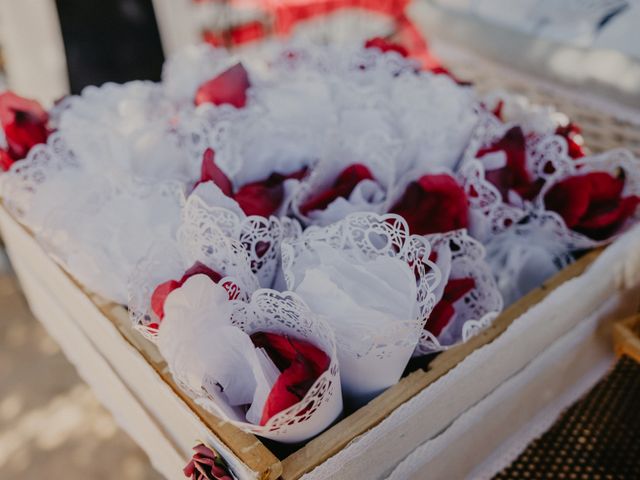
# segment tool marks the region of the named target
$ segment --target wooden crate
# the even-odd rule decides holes
[[[317,467],[316,478],[350,478],[362,471],[362,462],[366,462],[371,478],[380,477],[424,441],[435,436],[456,418],[545,351],[559,337],[573,328],[615,292],[627,288],[626,283],[615,279],[621,275],[611,264],[611,258],[604,258],[585,275],[587,268],[600,256],[607,257],[608,252],[595,251],[588,254],[503,312],[491,327],[467,343],[440,354],[426,369],[413,372],[365,406],[342,420],[298,450],[280,459],[260,440],[202,410],[176,386],[156,348],[131,327],[126,310],[85,291],[48,256],[28,231],[0,208],[0,225],[10,255],[33,311],[58,339],[90,385],[102,391],[101,398],[136,440],[143,446],[158,469],[170,478],[176,478],[176,469],[188,460],[192,446],[200,440],[207,441],[227,459],[238,477],[296,479]],[[582,302],[562,308],[562,299],[583,291],[588,286],[591,295]],[[616,257],[638,246],[639,229],[617,249]],[[486,357],[481,368],[468,358],[479,353]],[[459,376],[446,389],[438,379],[446,380],[454,373]],[[350,453],[355,448],[367,451],[359,460]],[[516,335],[506,330],[516,323],[520,333]],[[109,377],[112,387],[106,388],[105,376]],[[101,368],[91,370],[92,363],[99,363]],[[88,362],[89,353],[98,360]],[[333,473],[322,476],[322,468]],[[545,322],[546,328],[539,328],[540,322]]]
[[[376,398],[297,450],[279,457],[263,442],[201,409],[177,387],[157,349],[132,328],[125,308],[107,301],[86,291],[48,256],[29,232],[0,207],[0,227],[10,256],[33,311],[59,343],[80,372],[120,423],[145,450],[158,470],[169,478],[180,478],[180,470],[191,455],[191,447],[199,441],[205,441],[223,455],[239,478],[295,480],[310,472],[310,478],[380,478],[420,445],[444,432],[452,422],[491,394],[506,381],[517,376],[531,362],[546,355],[557,340],[575,329],[617,292],[625,292],[638,287],[640,267],[640,227],[603,252],[599,250],[589,253],[504,311],[490,328],[468,342],[441,354],[426,367],[410,374]],[[539,102],[553,104],[575,117],[584,129],[589,146],[595,151],[618,146],[630,146],[640,152],[640,129],[612,115],[596,111],[522,77],[502,74],[501,70],[462,61],[449,63],[458,76],[476,81],[481,90],[502,86],[528,95]]]

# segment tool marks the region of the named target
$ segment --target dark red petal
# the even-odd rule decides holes
[[[620,178],[617,178],[606,172],[590,172],[582,176],[590,182],[590,202],[596,204],[614,202],[620,199],[625,183],[624,179]]]
[[[170,293],[181,286],[179,282],[174,280],[170,280],[157,286],[154,291],[151,298],[151,309],[156,315],[159,319],[163,319],[164,315],[164,306],[166,299]]]
[[[417,181],[410,184],[401,198],[391,211],[404,217],[408,224],[412,234],[422,235],[436,233],[442,233],[468,227],[469,219],[469,212],[468,201],[464,190],[452,176],[444,174],[425,175]]]
[[[287,368],[290,363],[303,359],[310,364],[310,368],[319,376],[328,368],[331,359],[320,349],[308,342],[301,340],[294,339],[288,336],[265,332],[261,332],[251,336],[253,342],[255,346],[266,350],[272,360],[281,371]]]
[[[46,142],[49,132],[47,127],[48,115],[38,102],[20,97],[8,91],[0,94],[0,123],[4,131],[8,148],[6,153],[15,161],[25,157],[34,145]]]
[[[271,417],[301,401],[304,396],[315,380],[313,371],[309,369],[308,364],[300,362],[294,363],[279,375],[268,396],[263,409],[260,425],[265,425]]]
[[[303,398],[318,377],[329,367],[330,359],[323,351],[306,341],[294,339],[288,336],[265,332],[252,334],[251,339],[256,347],[264,349],[276,366],[282,372],[271,391],[264,407],[261,420],[261,425],[265,424],[272,416],[297,403]]]
[[[165,282],[157,286],[152,295],[151,302],[151,309],[161,321],[164,317],[164,305],[169,294],[173,291],[179,288],[185,283],[187,279],[195,275],[202,274],[210,278],[214,283],[218,283],[222,277],[222,276],[205,265],[200,262],[195,262],[193,266],[188,269],[179,281],[171,280]]]
[[[267,217],[277,212],[281,205],[284,198],[284,187],[282,183],[272,186],[268,186],[263,182],[256,182],[242,186],[234,196],[240,207],[246,215],[257,215]]]
[[[8,171],[13,163],[14,163],[14,161],[10,155],[4,150],[0,150],[0,168],[4,171]]]
[[[425,325],[425,329],[432,333],[434,336],[438,337],[449,323],[455,312],[452,304],[443,299],[435,306]]]
[[[512,190],[518,194],[522,198],[526,200],[532,200],[536,198],[542,189],[545,183],[544,179],[540,178],[527,185],[521,185],[515,186]]]
[[[221,467],[217,465],[213,465],[211,469],[212,474],[214,480],[233,480],[226,470]]]
[[[192,460],[184,467],[183,472],[186,478],[192,478],[192,476],[195,472],[195,464],[194,460]]]
[[[502,113],[504,106],[504,102],[503,100],[499,100],[496,106],[492,111],[493,114],[499,119],[503,120],[502,117]]]
[[[241,108],[245,106],[247,97],[247,89],[251,86],[250,83],[248,73],[240,62],[214,78],[202,84],[198,89],[195,98],[195,105],[200,105],[204,103],[212,103],[216,105],[227,104],[233,105],[237,108]]]
[[[502,139],[490,146],[479,150],[476,157],[480,159],[487,154],[501,151],[505,153],[507,161],[505,167],[487,171],[485,176],[500,192],[504,200],[508,201],[508,194],[509,190],[527,189],[534,180],[526,168],[526,140],[523,132],[520,127],[516,126],[506,132]]]
[[[475,288],[475,280],[472,278],[460,278],[458,279],[450,279],[447,284],[444,291],[443,298],[453,304],[460,299],[469,292]]]
[[[364,165],[360,164],[352,164],[343,170],[338,176],[330,188],[312,196],[300,206],[300,212],[305,215],[312,211],[325,209],[334,201],[338,198],[348,198],[359,183],[364,180],[374,180],[373,176],[369,169]]]
[[[284,182],[289,179],[302,179],[308,170],[304,168],[300,170],[287,175],[276,173],[271,174],[266,180],[250,183],[245,185],[238,190],[234,196],[240,207],[246,215],[257,215],[267,217],[277,212],[281,205],[284,198]]]
[[[570,122],[565,126],[559,126],[556,130],[556,134],[560,135],[566,139],[568,147],[568,153],[571,158],[576,159],[585,156],[585,152],[582,143],[578,143],[577,139],[581,132],[580,128],[575,124]]]
[[[434,308],[424,328],[438,337],[444,329],[449,323],[455,313],[455,309],[454,304],[469,292],[475,288],[475,280],[472,278],[462,278],[458,279],[450,279],[445,287],[442,298]]]
[[[602,211],[592,214],[587,214],[574,229],[596,240],[604,240],[615,234],[620,227],[631,217],[633,216],[640,202],[640,197],[636,196],[631,196],[619,200],[612,208],[607,211]]]
[[[198,184],[210,181],[217,185],[226,196],[232,196],[233,190],[232,184],[230,180],[223,171],[219,168],[215,162],[215,153],[213,149],[208,148],[203,155],[201,170],[201,177]]]
[[[546,209],[557,212],[563,219],[569,228],[574,228],[588,211],[591,192],[591,181],[585,176],[574,176],[557,183],[547,192],[544,198]]]
[[[262,258],[268,251],[272,243],[263,241],[258,241],[255,245],[254,251],[256,255],[258,258]]]
[[[214,283],[218,283],[222,277],[219,273],[213,270],[199,261],[196,261],[193,266],[188,269],[182,277],[179,282],[179,286],[182,286],[190,277],[201,274],[205,275],[211,279]]]
[[[408,57],[409,53],[407,49],[403,46],[397,43],[391,42],[382,37],[373,37],[375,38],[368,39],[365,43],[365,48],[376,48],[385,53],[388,52],[393,51],[399,54],[404,57]]]

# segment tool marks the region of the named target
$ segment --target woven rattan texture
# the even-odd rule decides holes
[[[634,152],[636,156],[640,156],[640,126],[625,120],[618,118],[614,115],[598,109],[591,105],[582,104],[569,96],[563,95],[562,89],[532,79],[528,80],[521,75],[510,75],[506,69],[494,69],[488,64],[467,62],[446,58],[445,63],[459,79],[471,81],[481,91],[485,92],[498,88],[528,97],[531,101],[539,104],[552,105],[558,110],[568,115],[575,123],[581,127],[585,142],[592,152],[597,153],[614,148],[623,147],[627,148]]]
[[[521,455],[508,467],[493,478],[501,480],[546,479],[587,480],[640,479],[640,393],[640,364],[624,355],[618,362],[613,370],[584,397],[568,409],[544,435],[531,443]]]

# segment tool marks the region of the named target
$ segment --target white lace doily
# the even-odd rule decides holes
[[[557,128],[554,111],[515,102],[504,105],[517,105],[516,112],[511,114],[513,121],[504,123],[491,113],[483,109],[479,109],[479,122],[467,147],[458,177],[464,187],[470,202],[471,214],[471,232],[473,236],[483,241],[513,225],[525,217],[529,208],[528,201],[520,198],[503,198],[498,188],[484,176],[494,160],[501,163],[505,154],[501,152],[490,153],[478,159],[480,149],[490,147],[499,142],[510,129],[516,126],[522,128],[524,135],[526,168],[532,179],[548,183],[574,169],[575,160],[568,156],[567,140],[555,134],[554,124]],[[502,95],[501,100],[507,102],[510,97]]]
[[[168,239],[154,244],[149,252],[135,267],[129,280],[129,314],[134,326],[149,338],[154,340],[161,321],[151,309],[152,296],[156,287],[169,280],[178,280],[198,261],[223,277],[217,282],[227,290],[231,299],[248,301],[252,293],[260,287],[250,268],[249,258],[243,245],[227,236],[213,224],[194,222],[190,218],[182,220],[177,232],[177,241]]]
[[[623,197],[634,195],[640,197],[640,159],[636,158],[631,152],[625,149],[615,149],[600,154],[581,158],[575,161],[570,170],[546,183],[537,199],[537,208],[543,212],[537,214],[549,217],[548,221],[556,223],[554,239],[556,243],[565,245],[568,250],[579,250],[592,248],[609,243],[623,233],[640,218],[640,208],[636,209],[635,214],[610,238],[598,241],[567,228],[562,218],[555,212],[545,209],[544,196],[554,184],[571,176],[600,171],[609,173],[617,177],[623,171],[625,183],[622,193]]]
[[[393,287],[379,287],[381,278],[376,276],[373,269],[380,259],[395,259],[409,271],[409,282],[415,284],[415,299],[404,299],[405,305],[399,305],[408,312],[404,318],[395,318],[393,313],[382,323],[367,325],[366,318],[350,326],[346,324],[336,323],[336,319],[346,322],[335,309],[334,302],[321,301],[323,295],[312,297],[313,290],[304,289],[303,297],[315,311],[323,316],[336,332],[343,384],[346,393],[356,402],[368,400],[398,380],[419,340],[425,321],[435,304],[435,291],[441,281],[441,273],[437,266],[429,260],[431,246],[425,237],[410,235],[408,225],[400,216],[391,214],[381,216],[369,213],[350,214],[342,221],[324,228],[310,226],[296,241],[283,241],[282,250],[283,269],[288,289],[299,292],[304,284],[314,285],[310,272],[322,271],[325,252],[351,263],[353,271],[366,272],[370,269],[369,285],[356,283],[355,290],[342,292],[361,304],[366,296],[372,294],[379,297],[380,293],[368,293],[369,289],[386,288],[387,298],[369,299],[383,309],[393,308],[391,297]],[[383,268],[388,275],[392,274],[390,264]],[[368,375],[374,369],[377,375]],[[332,276],[334,282],[340,280]]]
[[[90,86],[85,88],[79,96],[72,96],[65,101],[60,109],[57,121],[57,131],[81,162],[97,174],[114,177],[117,182],[135,177],[145,181],[170,180],[186,182],[192,180],[197,171],[191,170],[184,151],[179,147],[175,124],[179,108],[165,96],[161,84],[144,81],[135,81],[123,84],[107,83],[99,87]]]
[[[25,160],[16,163],[3,179],[3,201],[11,213],[34,232],[41,243],[74,277],[90,290],[118,303],[127,304],[127,281],[133,267],[145,254],[156,238],[173,238],[179,221],[183,193],[180,184],[169,182],[149,184],[132,179],[115,183],[108,178],[96,175],[72,152],[59,134],[53,134],[46,144],[35,146]]]
[[[226,236],[239,242],[245,249],[248,255],[248,263],[262,287],[268,288],[272,287],[279,267],[280,259],[280,244],[283,238],[290,235],[292,231],[296,231],[295,220],[284,217],[280,218],[273,216],[267,218],[255,215],[246,216],[235,202],[227,197],[216,187],[210,181],[200,185],[188,197],[182,211],[182,223],[191,225],[193,231],[196,227],[201,230],[208,226],[217,228]]]
[[[162,326],[160,330],[160,347],[170,355],[169,367],[175,379],[192,398],[206,409],[244,430],[263,437],[286,443],[295,443],[313,437],[329,426],[342,411],[342,399],[339,370],[334,336],[328,326],[314,315],[299,297],[292,293],[263,289],[255,292],[248,303],[236,301],[231,303],[230,322],[228,326],[220,305],[217,312],[205,309],[209,296],[190,299],[178,312],[190,318],[174,318],[172,313],[168,313],[165,320],[171,328],[175,322],[194,325],[197,330],[178,331],[182,341],[166,336]],[[245,420],[246,411],[242,408],[233,408],[224,401],[223,393],[217,385],[217,380],[208,376],[207,371],[211,368],[218,369],[218,365],[202,365],[186,351],[180,352],[180,343],[192,339],[195,345],[205,346],[209,337],[212,343],[218,329],[232,326],[238,328],[247,335],[258,333],[274,333],[309,342],[323,351],[331,361],[326,371],[320,375],[299,402],[268,419],[265,425],[258,425]],[[235,371],[220,372],[230,379]],[[249,378],[236,378],[235,381],[248,382]],[[199,319],[195,325],[190,319]],[[238,364],[236,369],[245,368]],[[228,365],[229,369],[234,369],[233,365]],[[176,300],[170,296],[168,301]]]
[[[556,215],[541,215],[531,214],[526,221],[496,235],[486,244],[486,259],[492,271],[506,306],[510,305],[572,262],[573,258],[570,253],[567,243],[563,241],[566,229],[561,219]]]
[[[179,122],[180,134],[194,163],[199,163],[206,148],[212,147],[216,153],[216,162],[237,188],[247,183],[266,179],[272,173],[291,173],[305,166],[322,165],[330,162],[344,167],[357,162],[375,162],[380,169],[384,165],[376,159],[391,155],[380,175],[382,183],[394,182],[410,169],[426,170],[437,167],[455,167],[477,121],[476,102],[470,89],[461,87],[448,78],[416,71],[413,63],[396,55],[384,54],[375,49],[338,49],[327,47],[306,48],[290,46],[275,52],[267,69],[245,62],[251,81],[247,105],[239,110],[229,106],[202,105]],[[349,158],[335,158],[336,149],[327,148],[328,136],[337,138],[337,144]],[[425,118],[438,118],[437,122],[425,121]]]
[[[470,338],[488,327],[501,311],[503,306],[502,298],[492,274],[491,270],[485,261],[485,251],[483,246],[476,240],[470,237],[464,229],[443,234],[429,235],[428,238],[434,251],[438,251],[442,248],[447,248],[451,253],[450,265],[448,278],[443,278],[442,283],[445,287],[449,279],[472,278],[475,284],[473,289],[453,304],[456,313],[449,323],[437,337],[427,330],[423,329],[415,354],[423,355],[447,349],[457,344],[466,342]]]

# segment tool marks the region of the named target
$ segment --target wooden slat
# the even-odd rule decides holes
[[[512,322],[546,297],[556,288],[565,282],[583,273],[586,269],[600,254],[602,250],[596,250],[584,256],[579,260],[563,270],[539,287],[506,309],[490,327],[464,344],[444,352],[433,360],[426,371],[421,370],[413,372],[360,409],[311,441],[304,447],[283,460],[283,480],[293,480],[297,479],[338,452],[354,439],[376,426],[402,404],[406,402],[445,374],[478,348],[492,341],[508,328]]]
[[[613,336],[615,352],[617,356],[628,355],[640,363],[640,314],[616,323],[613,328]]]

